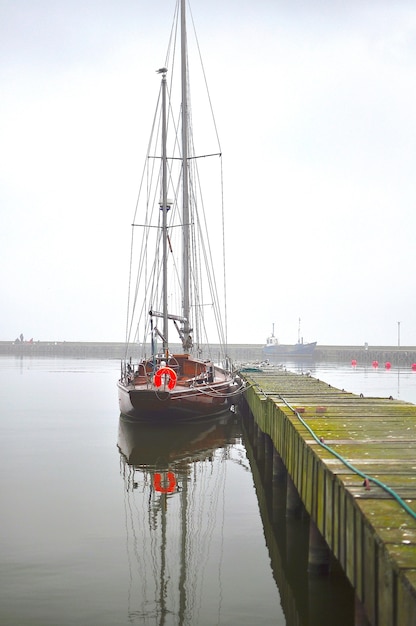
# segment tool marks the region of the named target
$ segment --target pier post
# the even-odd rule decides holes
[[[284,519],[286,512],[286,482],[287,470],[280,455],[273,446],[272,455],[272,518],[274,523],[283,518]]]
[[[289,473],[287,474],[286,489],[286,518],[292,518],[293,521],[286,522],[286,557],[288,562],[293,562],[299,546],[297,530],[298,527],[296,523],[293,523],[294,519],[300,520],[303,506],[300,496]]]
[[[263,464],[265,457],[265,435],[263,431],[259,428],[257,424],[255,424],[255,441],[256,459],[258,463]]]
[[[355,604],[354,608],[355,610],[354,616],[355,620],[354,622],[354,626],[370,626],[370,624],[365,613],[364,607],[362,603],[358,598],[359,597],[355,596]]]
[[[287,482],[286,505],[286,517],[299,517],[302,509],[303,504],[298,492],[290,475],[291,474],[287,474]]]
[[[315,523],[311,517],[309,527],[309,542],[308,565],[308,572],[314,574],[328,574],[330,570],[330,550],[325,540],[322,536]]]
[[[273,482],[281,482],[285,480],[287,472],[286,468],[280,455],[277,451],[273,445],[273,459],[272,476]]]
[[[269,486],[272,481],[273,473],[273,453],[274,447],[270,436],[266,434],[264,437],[264,470],[265,484]]]
[[[252,440],[254,439],[255,427],[256,422],[252,416],[249,416],[248,421],[248,434],[250,439]]]

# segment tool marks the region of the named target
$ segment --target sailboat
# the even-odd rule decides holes
[[[118,387],[121,414],[133,419],[185,420],[217,415],[232,408],[243,391],[243,383],[227,355],[227,333],[222,314],[226,307],[224,274],[222,295],[220,299],[215,265],[225,271],[224,246],[221,254],[214,250],[206,231],[214,229],[216,245],[222,241],[214,218],[223,225],[221,149],[196,153],[190,104],[188,44],[185,0],[178,0],[166,62],[158,72],[161,78],[160,89],[132,231],[126,346]],[[176,71],[174,44],[178,39],[180,43],[180,58],[178,99],[179,107],[175,110]],[[208,184],[209,198],[206,211],[201,192],[204,181]],[[213,181],[215,168],[219,176],[219,194],[215,195]],[[214,330],[216,339],[212,342],[207,336]],[[210,164],[201,174],[201,162]],[[140,246],[136,245],[136,234],[140,234]],[[204,131],[209,122],[204,118]],[[215,121],[213,127],[217,138]]]

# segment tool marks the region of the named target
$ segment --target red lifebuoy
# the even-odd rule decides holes
[[[169,380],[167,384],[168,387],[171,391],[175,387],[177,378],[176,372],[172,368],[164,366],[159,369],[156,373],[154,377],[154,383],[156,387],[160,387],[162,384],[162,375],[166,375],[169,376]]]
[[[153,482],[155,490],[162,493],[171,493],[175,490],[176,484],[176,478],[174,472],[168,471],[166,477],[168,482],[168,486],[162,486],[162,475],[159,473],[155,473],[153,478]]]

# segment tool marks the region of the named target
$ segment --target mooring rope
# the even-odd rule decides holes
[[[347,467],[366,481],[369,481],[380,487],[396,500],[399,504],[412,518],[416,520],[416,512],[412,510],[394,490],[384,483],[376,478],[369,475],[363,472],[353,465],[346,459],[344,457],[334,450],[318,437],[312,429],[302,417],[296,409],[290,405],[282,395],[278,394],[278,396],[282,401],[297,417],[302,424],[308,431],[316,442],[322,447],[342,462]]]
[[[326,444],[322,439],[317,436],[313,430],[301,416],[297,410],[289,404],[285,398],[280,393],[275,395],[292,411],[318,444],[343,463],[348,468],[366,481],[370,481],[381,488],[389,494],[412,518],[416,520],[416,512],[411,509],[407,504],[394,490],[384,483],[376,478],[369,475],[363,472],[353,465],[341,455]],[[255,387],[267,398],[270,397],[256,382],[250,386]]]

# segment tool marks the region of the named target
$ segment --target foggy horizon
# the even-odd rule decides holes
[[[299,317],[304,341],[327,345],[397,346],[400,320],[400,346],[416,345],[413,273],[415,255],[416,51],[416,7],[409,0],[338,3],[277,0],[227,2],[190,1],[223,151],[227,254],[228,344],[264,344],[275,323],[275,334],[283,344],[297,343]],[[3,91],[0,109],[2,296],[0,341],[14,341],[21,333],[35,341],[84,341],[123,342],[125,337],[130,229],[159,84],[156,70],[163,63],[175,4],[174,0],[116,4],[19,0],[1,3],[0,73]]]

